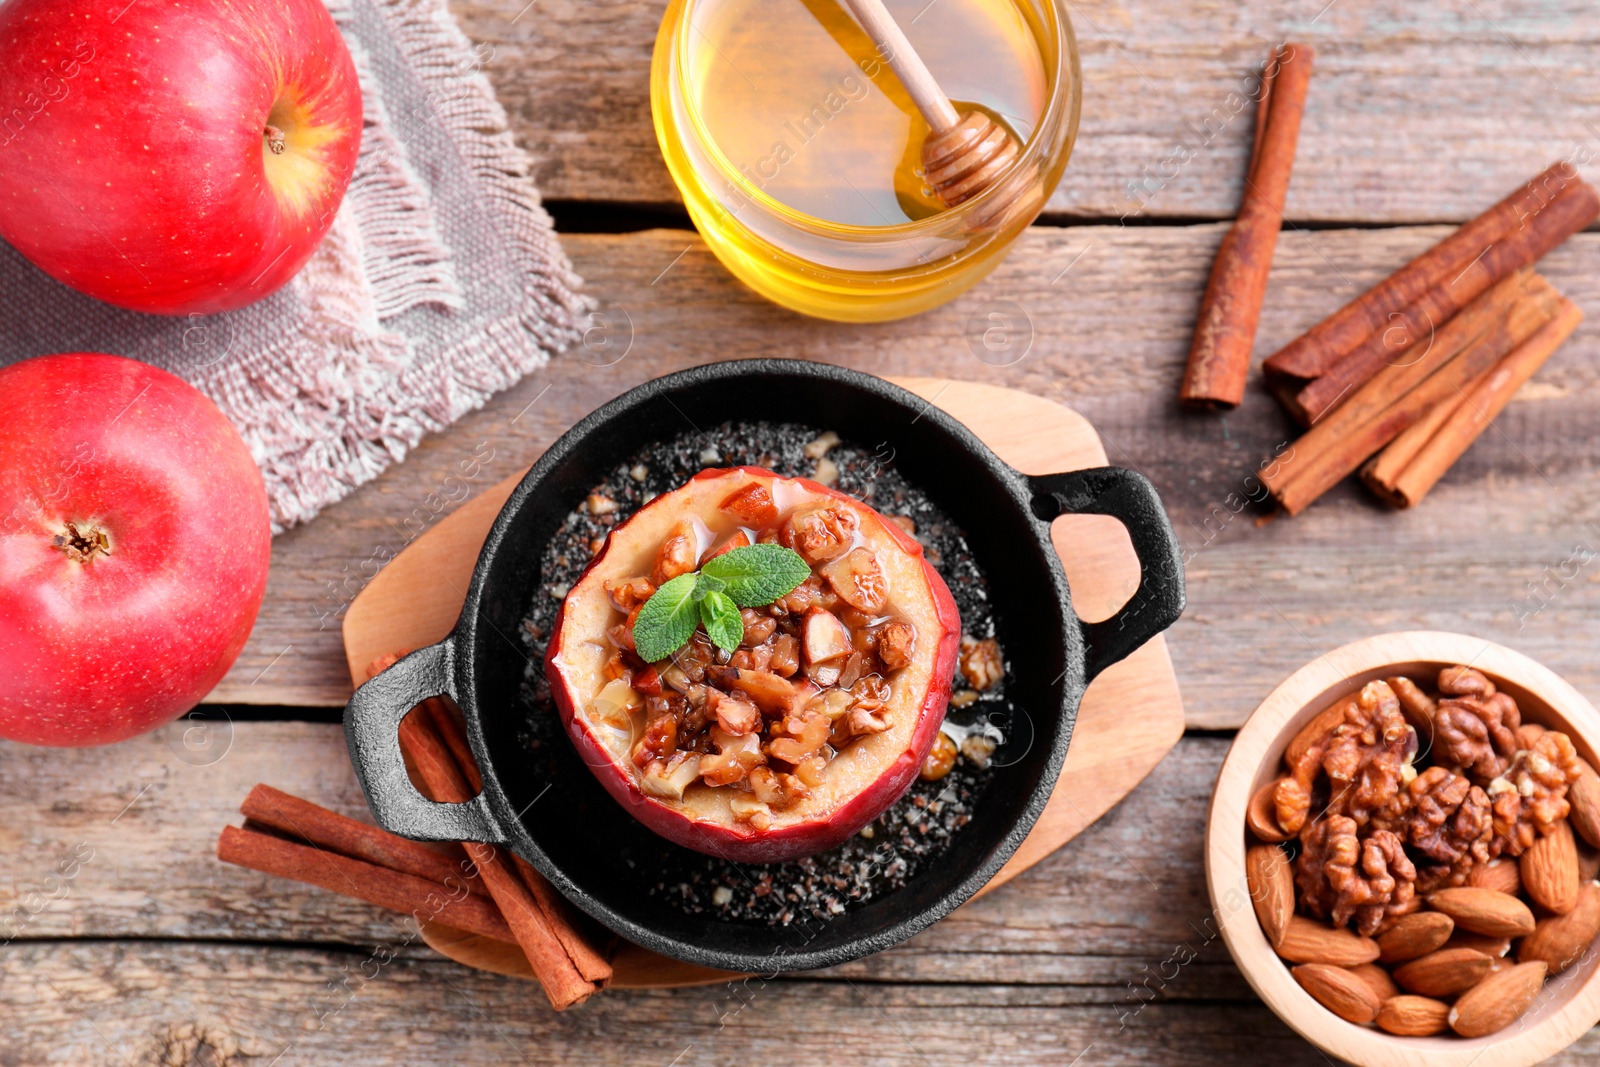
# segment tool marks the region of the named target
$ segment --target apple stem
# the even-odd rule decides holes
[[[68,521],[65,525],[65,531],[54,536],[52,540],[52,545],[63,550],[70,559],[82,564],[88,564],[98,555],[111,555],[111,547],[109,539],[105,531],[98,526],[88,525],[81,529],[76,523]]]
[[[269,150],[276,155],[281,155],[285,149],[285,133],[275,125],[267,124],[264,129],[264,133]]]

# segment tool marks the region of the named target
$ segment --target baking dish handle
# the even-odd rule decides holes
[[[452,686],[454,647],[451,637],[409,654],[358,688],[345,708],[344,723],[350,758],[375,819],[385,829],[413,840],[503,843],[505,836],[489,811],[484,792],[462,804],[447,804],[430,801],[418,792],[407,773],[399,743],[399,725],[409,711],[422,701],[442,694],[456,698]]]
[[[1126,469],[1108,466],[1063,473],[1028,476],[1034,514],[1046,524],[1062,514],[1103,514],[1117,519],[1126,527],[1141,567],[1140,586],[1115,616],[1100,622],[1081,622],[1086,648],[1086,684],[1108,667],[1121,660],[1176,622],[1187,602],[1181,548],[1153,485],[1142,475]]]

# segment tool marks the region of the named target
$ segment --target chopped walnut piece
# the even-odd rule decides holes
[[[1398,836],[1387,830],[1373,830],[1365,840],[1359,840],[1357,824],[1348,816],[1333,814],[1313,821],[1300,833],[1301,852],[1296,862],[1295,876],[1303,907],[1314,917],[1329,919],[1336,927],[1353,923],[1361,934],[1371,936],[1405,913],[1416,910],[1420,903],[1415,896],[1416,872]]]
[[[652,717],[647,721],[643,734],[633,750],[632,759],[636,766],[645,767],[653,761],[664,758],[676,750],[678,721],[676,716],[669,712]]]
[[[960,743],[960,752],[979,769],[986,769],[998,745],[994,738],[982,733],[973,732],[966,735]]]
[[[679,751],[666,760],[654,760],[645,768],[641,778],[641,787],[647,793],[671,799],[681,799],[684,791],[698,777],[702,756]]]
[[[741,640],[741,647],[752,647],[763,644],[776,630],[776,621],[769,615],[752,608],[747,607],[740,610],[741,621],[743,626],[743,636]]]
[[[602,493],[590,493],[586,499],[585,505],[589,513],[594,516],[602,516],[614,513],[619,509],[616,501]]]
[[[885,624],[877,631],[876,650],[880,662],[889,670],[897,670],[908,666],[913,658],[916,633],[915,627],[910,622],[896,621]]]
[[[779,724],[784,734],[770,741],[765,750],[771,757],[792,764],[797,764],[817,753],[828,740],[831,724],[827,716],[819,712],[807,710],[786,716]]]
[[[875,553],[866,547],[857,547],[821,569],[821,573],[839,598],[857,610],[870,614],[882,611],[887,597],[887,582]]]
[[[707,707],[713,713],[720,728],[731,735],[740,736],[756,732],[762,728],[764,721],[760,712],[753,703],[726,695],[715,689],[708,689]]]
[[[1004,663],[997,640],[991,638],[979,640],[963,635],[960,642],[959,667],[962,675],[973,690],[983,691],[1000,682],[1004,676]]]
[[[651,581],[657,588],[673,578],[692,572],[698,563],[698,537],[692,525],[685,521],[677,523],[660,548],[655,566],[650,576]]]
[[[647,578],[640,577],[623,580],[609,581],[605,583],[604,587],[614,607],[621,612],[630,612],[650,598],[657,589]]]
[[[1345,722],[1332,730],[1321,764],[1331,783],[1329,811],[1350,817],[1359,828],[1375,818],[1379,826],[1396,826],[1410,799],[1404,792],[1406,771],[1417,750],[1417,736],[1405,719],[1394,691],[1384,681],[1372,681],[1361,689],[1356,706],[1347,710]]]
[[[850,709],[845,720],[852,735],[857,736],[886,731],[891,725],[886,706],[877,701],[862,700]]]
[[[740,649],[731,655],[728,661],[728,665],[741,670],[768,670],[772,659],[772,647],[768,645],[760,645],[753,648]]]
[[[799,553],[807,562],[813,565],[830,561],[844,554],[850,548],[859,520],[852,509],[836,505],[818,505],[796,510],[780,528],[779,542]]]
[[[755,799],[760,803],[770,806],[784,806],[807,795],[808,791],[804,783],[793,774],[774,771],[770,767],[762,766],[751,770],[749,779]]]
[[[770,671],[786,678],[792,677],[799,670],[799,641],[791,634],[779,634],[772,643],[772,654],[768,667]]]
[[[1490,782],[1486,791],[1491,800],[1494,834],[1490,848],[1491,855],[1519,856],[1539,837],[1549,834],[1571,811],[1566,796],[1569,787],[1583,772],[1583,765],[1567,735],[1558,731],[1548,731],[1535,740],[1533,748],[1518,752],[1504,774]]]
[[[784,596],[777,599],[767,610],[776,617],[803,615],[814,607],[830,609],[836,605],[838,599],[836,594],[825,588],[821,579],[813,575]]]
[[[761,752],[759,734],[732,736],[715,726],[711,732],[711,739],[718,749],[716,753],[702,756],[699,765],[700,774],[706,784],[714,786],[729,785],[742,781],[748,776],[750,769],[765,763],[765,755]]]
[[[771,817],[768,805],[752,797],[736,795],[729,799],[730,810],[736,819],[750,823],[753,828],[759,831],[765,831],[771,827]]]
[[[839,444],[841,439],[837,433],[831,430],[826,431],[804,446],[803,451],[808,458],[815,459],[820,459],[824,456],[834,447]]]
[[[741,670],[730,668],[718,668],[713,671],[715,683],[724,688],[736,689],[749,697],[764,714],[775,718],[803,706],[814,689],[804,690],[794,683],[771,672]]]
[[[957,745],[949,735],[940,730],[918,775],[924,780],[929,781],[938,780],[946,776],[955,765],[959,752]]]

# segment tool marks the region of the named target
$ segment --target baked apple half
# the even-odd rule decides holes
[[[816,853],[844,841],[901,796],[921,769],[946,713],[961,630],[954,599],[916,541],[897,524],[850,497],[812,481],[743,466],[704,471],[679,488],[655,498],[615,529],[563,602],[549,643],[546,664],[551,690],[573,743],[607,790],[644,825],[677,844],[738,862],[773,862]]]

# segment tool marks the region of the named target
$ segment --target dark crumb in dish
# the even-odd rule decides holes
[[[996,636],[986,582],[961,533],[927,497],[896,471],[889,447],[864,448],[847,441],[829,445],[822,430],[794,424],[727,423],[704,434],[692,431],[651,448],[618,467],[563,524],[546,547],[541,562],[541,586],[522,628],[532,664],[542,664],[548,634],[561,602],[609,531],[654,497],[679,486],[704,468],[751,465],[828,482],[887,516],[909,517],[928,560],[947,582],[960,612],[965,636],[980,640]],[[663,858],[652,857],[646,892],[690,913],[776,925],[840,914],[855,904],[892,893],[938,858],[968,821],[994,775],[996,764],[985,757],[1016,717],[1005,696],[1006,678],[977,693],[958,675],[953,690],[964,707],[951,706],[946,721],[968,740],[950,773],[935,781],[916,780],[908,793],[844,845],[814,856],[775,864],[736,864],[663,843]],[[567,742],[543,679],[530,667],[524,691],[529,708],[527,740],[531,747]]]

